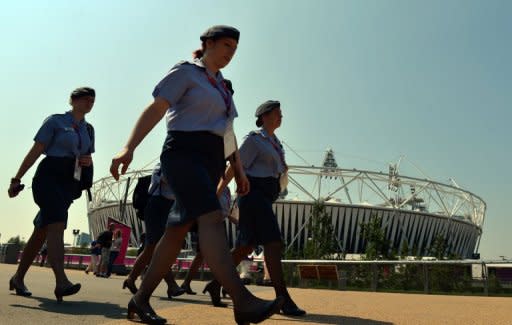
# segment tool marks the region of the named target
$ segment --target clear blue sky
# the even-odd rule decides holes
[[[241,37],[237,54],[223,74],[234,82],[236,103],[240,114],[235,126],[239,138],[254,127],[254,109],[265,99],[280,99],[285,117],[279,136],[309,161],[319,164],[326,147],[333,148],[341,167],[387,170],[386,164],[404,155],[434,179],[446,183],[451,176],[461,186],[482,197],[489,204],[480,251],[483,257],[492,258],[502,255],[512,258],[512,222],[508,205],[511,197],[510,148],[512,112],[512,46],[510,41],[512,1],[268,1],[58,1],[9,1],[0,5],[0,63],[2,168],[0,174],[3,183],[1,196],[0,243],[18,234],[27,239],[32,230],[31,222],[37,210],[29,190],[10,200],[6,193],[9,182],[32,143],[33,135],[48,115],[68,110],[67,100],[71,89],[87,84],[97,90],[96,104],[88,119],[96,126],[96,177],[106,176],[111,158],[120,149],[140,112],[151,100],[152,88],[176,61],[190,58],[191,51],[199,47],[199,35],[211,24],[230,24],[240,29]],[[165,127],[163,121],[136,151],[133,168],[140,168],[157,156],[164,138]],[[78,200],[71,209],[65,240],[71,243],[73,227],[88,231],[85,200]],[[302,163],[296,156],[288,155],[290,164]],[[23,179],[29,185],[35,165]]]

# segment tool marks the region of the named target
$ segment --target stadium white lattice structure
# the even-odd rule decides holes
[[[275,202],[273,207],[278,219],[284,241],[288,247],[301,250],[309,237],[307,225],[315,200],[324,200],[327,211],[331,216],[340,251],[345,254],[355,254],[364,253],[365,242],[360,233],[361,224],[369,222],[371,218],[379,217],[383,221],[381,226],[392,246],[397,252],[402,252],[403,245],[407,245],[409,255],[427,256],[435,238],[442,235],[448,246],[447,253],[466,258],[477,252],[486,212],[486,204],[481,198],[467,190],[460,187],[452,180],[450,185],[424,178],[416,178],[400,174],[397,165],[390,165],[387,173],[367,170],[338,168],[332,151],[327,151],[322,167],[306,166],[289,166],[289,179],[288,194]],[[93,184],[93,197],[88,207],[88,214],[91,233],[94,237],[105,228],[107,218],[112,217],[132,227],[132,244],[136,244],[138,236],[144,231],[143,223],[136,217],[131,204],[131,197],[138,176],[149,174],[152,170],[140,170],[127,173],[117,182],[111,177],[102,178]],[[231,246],[234,242],[236,230],[234,226],[226,222],[228,236]]]

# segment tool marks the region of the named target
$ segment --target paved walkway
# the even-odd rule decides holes
[[[278,325],[332,324],[354,324],[358,325],[381,324],[512,324],[512,298],[451,296],[363,292],[304,289],[290,289],[292,295],[299,305],[308,311],[308,316],[300,318],[293,318],[275,315],[264,323]],[[97,278],[79,271],[67,270],[72,282],[82,282],[82,289],[78,295],[67,297],[62,304],[57,304],[53,295],[54,283],[53,274],[50,269],[35,266],[30,269],[25,283],[34,294],[28,298],[16,296],[8,290],[8,280],[15,270],[16,265],[0,264],[0,320],[0,324],[83,324],[134,325],[139,323],[126,321],[126,306],[131,296],[129,292],[121,289],[123,277],[114,276],[109,279]],[[172,324],[186,325],[234,324],[232,304],[227,308],[215,308],[210,305],[208,296],[200,294],[204,282],[193,282],[193,289],[198,292],[196,296],[185,295],[169,301],[166,296],[164,284],[158,287],[151,302],[155,310]],[[272,288],[253,286],[249,286],[250,291],[263,298],[272,298],[274,294]]]

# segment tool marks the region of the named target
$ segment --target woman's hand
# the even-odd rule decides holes
[[[236,185],[237,183],[237,187],[236,191],[239,196],[243,196],[249,193],[250,188],[250,184],[248,179],[245,174],[245,173],[242,168],[235,168],[235,176],[234,174]]]
[[[11,182],[8,190],[8,194],[10,198],[16,197],[24,188],[24,184],[23,183],[22,185],[20,180],[14,180],[14,178]]]
[[[121,174],[125,174],[126,171],[133,158],[133,153],[135,149],[145,137],[162,118],[170,105],[165,98],[157,97],[142,113],[134,127],[126,145],[112,160],[110,171],[111,175],[117,180],[119,179],[119,168],[122,164]]]
[[[121,173],[121,174],[125,174],[133,158],[133,151],[125,147],[112,159],[111,167],[110,168],[110,172],[114,179],[119,180],[119,168],[122,164]]]
[[[88,167],[92,165],[92,156],[90,155],[84,155],[79,157],[79,165],[83,167]]]

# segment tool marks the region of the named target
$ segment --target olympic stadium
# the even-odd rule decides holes
[[[478,196],[467,190],[460,187],[452,179],[450,184],[439,182],[426,178],[403,175],[399,172],[399,164],[390,164],[386,172],[366,170],[338,168],[333,151],[327,150],[321,166],[289,166],[289,178],[288,193],[276,201],[273,206],[286,247],[298,250],[302,249],[309,237],[307,227],[315,200],[325,201],[326,212],[330,214],[340,254],[363,254],[366,246],[365,240],[361,235],[361,225],[376,217],[382,220],[382,229],[393,250],[401,253],[404,246],[408,248],[410,256],[427,256],[434,241],[438,236],[443,236],[447,245],[447,253],[464,258],[471,258],[478,251],[486,210],[486,203]],[[111,177],[105,177],[94,182],[92,190],[92,199],[88,204],[88,215],[90,232],[94,238],[105,229],[109,216],[131,227],[130,244],[135,246],[140,235],[144,230],[143,222],[137,218],[131,203],[132,194],[138,177],[149,174],[152,170],[136,170],[122,176],[118,182]],[[236,237],[236,226],[226,221],[228,240],[232,247]]]

